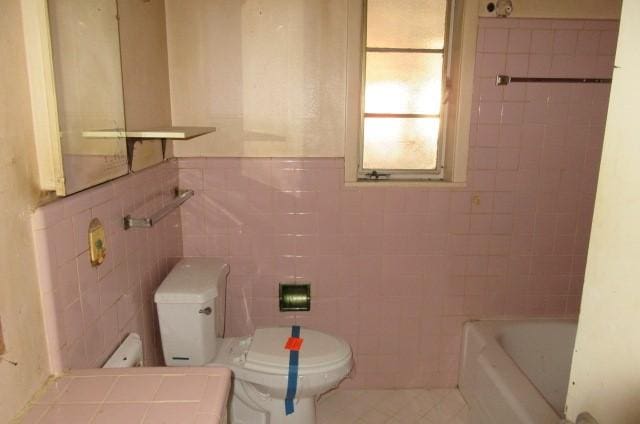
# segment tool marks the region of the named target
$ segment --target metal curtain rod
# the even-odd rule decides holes
[[[124,216],[124,229],[127,230],[131,228],[150,228],[167,215],[195,194],[193,190],[185,190],[181,191],[176,188],[176,197],[169,203],[148,217],[140,218],[135,218],[130,215]]]
[[[503,86],[508,85],[511,83],[531,82],[546,83],[611,83],[613,79],[609,78],[557,78],[547,77],[549,78],[541,77],[513,77],[506,75],[497,75],[496,80],[496,86]]]

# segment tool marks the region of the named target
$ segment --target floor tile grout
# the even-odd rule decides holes
[[[318,403],[318,424],[368,424],[385,423],[394,424],[411,423],[434,424],[469,424],[468,407],[457,389],[399,389],[397,390],[337,390],[323,397]]]

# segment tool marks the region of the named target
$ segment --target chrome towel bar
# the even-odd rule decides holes
[[[534,82],[541,83],[612,83],[612,78],[566,78],[544,77],[513,77],[506,75],[497,75],[496,80],[496,86],[503,86],[508,85],[511,83]]]
[[[194,195],[194,190],[183,190],[181,191],[176,188],[176,197],[169,203],[148,217],[140,218],[135,218],[130,215],[124,216],[124,229],[127,230],[131,228],[149,228],[154,226],[159,221]]]

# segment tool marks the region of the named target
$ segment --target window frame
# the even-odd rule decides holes
[[[363,69],[363,48],[364,43],[363,18],[365,4],[363,0],[349,0],[347,16],[347,69],[345,153],[345,186],[406,186],[461,187],[466,184],[469,138],[471,119],[472,99],[479,11],[482,4],[480,0],[455,0],[451,8],[452,19],[457,23],[451,32],[451,41],[447,63],[450,76],[446,94],[448,101],[448,108],[443,108],[442,117],[444,132],[442,138],[445,146],[441,151],[443,166],[443,174],[441,179],[414,178],[365,180],[357,178],[360,164],[360,148],[362,127]]]
[[[455,0],[446,0],[446,6],[444,22],[444,39],[442,49],[421,48],[385,47],[369,47],[367,42],[368,18],[368,0],[362,0],[363,4],[361,29],[362,33],[361,40],[361,84],[360,107],[360,134],[358,138],[358,163],[357,176],[359,181],[377,181],[381,178],[388,181],[392,180],[409,181],[442,181],[444,177],[444,154],[446,147],[445,139],[447,110],[450,103],[447,96],[450,76],[450,61],[451,39],[450,34],[453,28],[453,9],[455,5]],[[421,54],[442,54],[440,111],[437,115],[414,113],[399,114],[391,113],[369,113],[365,112],[366,93],[367,53],[377,53],[391,54],[398,53]],[[438,118],[439,124],[436,153],[436,165],[434,169],[411,169],[407,168],[389,169],[374,169],[364,168],[364,137],[365,118],[375,116],[387,119],[402,118],[410,118],[414,119],[429,118]],[[381,177],[373,177],[374,172]]]

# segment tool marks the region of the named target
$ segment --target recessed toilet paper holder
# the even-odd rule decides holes
[[[282,312],[297,311],[310,311],[311,295],[310,284],[302,284],[280,283],[279,288],[279,309]]]

